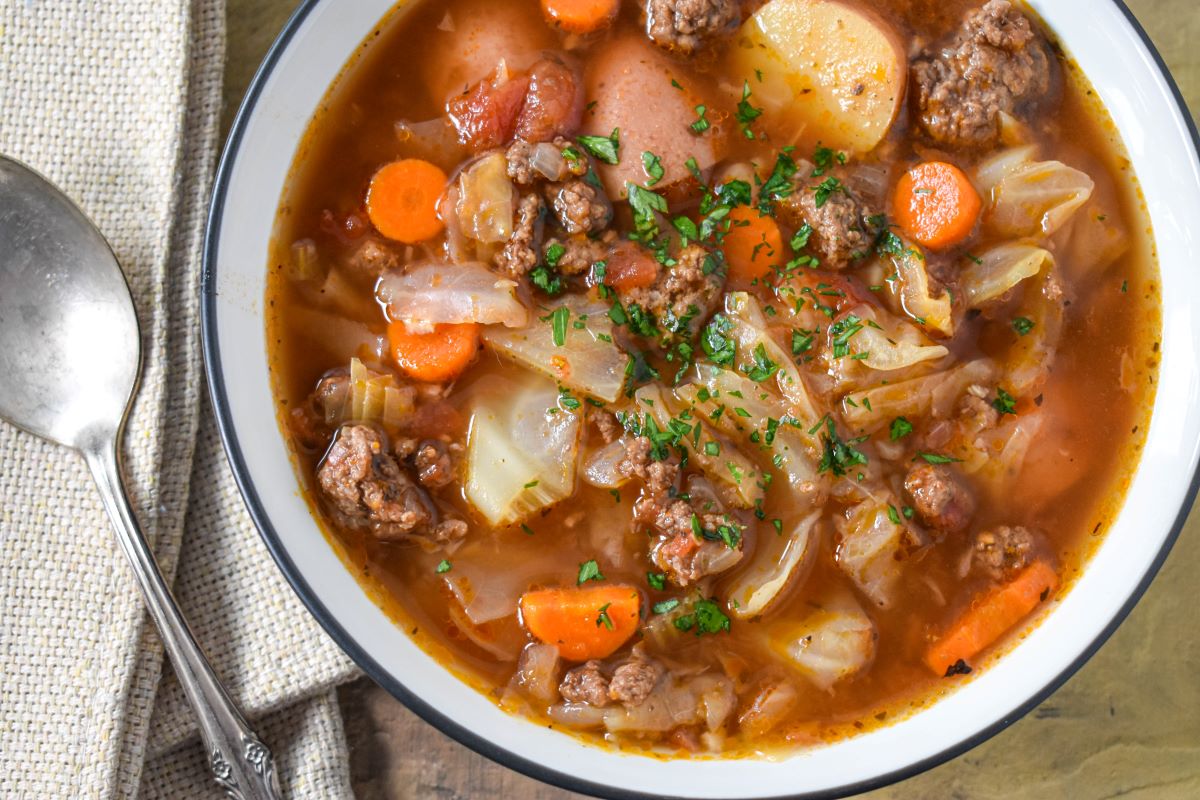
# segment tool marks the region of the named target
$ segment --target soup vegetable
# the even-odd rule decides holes
[[[330,534],[369,589],[422,646],[515,713],[625,747],[674,752],[745,753],[836,738],[887,721],[961,684],[1061,594],[1116,511],[1140,444],[1157,365],[1158,301],[1149,233],[1117,135],[1083,79],[1029,14],[1006,0],[770,0],[764,3],[729,0],[454,0],[403,7],[370,40],[314,120],[280,212],[268,302],[274,383],[303,483]]]

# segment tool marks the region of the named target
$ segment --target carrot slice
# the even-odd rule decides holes
[[[894,195],[893,212],[896,220],[910,237],[924,246],[936,249],[948,248],[965,240],[972,232],[979,217],[982,205],[980,197],[967,176],[957,167],[949,163],[936,161],[917,164],[900,178]]]
[[[630,639],[637,630],[640,619],[641,598],[637,588],[626,585],[570,588],[551,588],[526,592],[520,599],[521,618],[530,633],[544,643],[556,645],[564,658],[577,661],[606,658]]]
[[[738,205],[729,214],[730,226],[722,245],[728,269],[728,278],[735,288],[745,288],[757,281],[762,282],[770,273],[772,264],[779,264],[784,257],[782,236],[778,225],[772,217],[762,215],[754,208]]]
[[[432,163],[419,159],[403,159],[386,165],[373,175],[368,191],[366,204],[369,217],[376,229],[388,238],[407,243],[416,243],[431,238],[440,232],[444,227],[438,213],[438,202],[445,188],[447,177],[443,171]]]
[[[542,9],[547,19],[565,31],[573,33],[588,33],[599,30],[611,24],[619,12],[620,0],[541,0]]]
[[[388,334],[390,350],[395,361],[402,370],[415,379],[430,382],[446,382],[459,376],[471,363],[478,351],[480,344],[479,324],[473,323],[437,325],[431,333],[415,333],[410,331],[402,321],[389,323]]]
[[[1052,567],[1044,561],[1035,561],[1008,583],[994,588],[977,599],[928,650],[924,661],[937,675],[945,675],[948,669],[959,661],[970,659],[992,644],[1034,610],[1048,592],[1054,591],[1058,585],[1058,576]]]

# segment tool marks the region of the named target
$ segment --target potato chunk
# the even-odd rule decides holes
[[[782,142],[797,139],[809,148],[820,142],[826,146],[858,154],[872,150],[886,134],[902,103],[907,77],[907,62],[902,44],[893,28],[866,8],[837,0],[771,0],[745,22],[730,56],[733,73],[750,78],[754,104],[765,108],[764,122]],[[753,79],[758,69],[763,75],[761,83]]]

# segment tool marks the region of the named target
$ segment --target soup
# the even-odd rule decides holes
[[[313,119],[280,209],[267,296],[274,388],[301,482],[328,535],[367,589],[422,647],[509,710],[574,734],[649,753],[740,755],[827,741],[892,720],[949,692],[996,658],[1065,591],[1117,510],[1142,441],[1158,363],[1159,301],[1150,233],[1119,138],[1085,80],[1031,15],[1006,1],[648,0],[643,3],[455,0],[402,7],[369,39]]]

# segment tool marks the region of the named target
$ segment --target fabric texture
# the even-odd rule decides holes
[[[125,0],[96,3],[26,0],[0,6],[0,151],[29,164],[65,190],[106,234],[129,280],[141,322],[144,369],[124,440],[126,479],[136,513],[203,647],[273,753],[289,797],[351,797],[340,717],[332,686],[356,675],[351,664],[309,618],[275,569],[236,492],[208,410],[203,411],[198,289],[202,228],[217,150],[224,40],[224,0]],[[0,796],[8,798],[203,798],[220,796],[208,776],[193,717],[171,672],[81,457],[0,423],[0,753]]]

